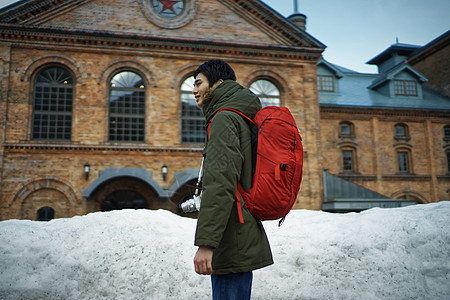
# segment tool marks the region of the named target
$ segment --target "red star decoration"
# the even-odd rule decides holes
[[[163,4],[163,7],[161,11],[162,12],[168,9],[172,11],[173,12],[175,12],[173,6],[174,5],[179,1],[173,0],[159,0],[160,3]]]

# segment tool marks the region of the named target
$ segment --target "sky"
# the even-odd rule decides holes
[[[377,73],[377,67],[365,63],[386,49],[391,45],[396,43],[397,37],[399,43],[410,44],[422,46],[430,42],[450,29],[450,0],[343,0],[339,1],[333,0],[297,0],[298,11],[307,16],[306,31],[327,46],[323,54],[324,58],[332,63],[363,73]],[[294,0],[262,0],[286,18],[294,12]]]
[[[397,41],[401,43],[423,46],[444,33],[450,29],[450,19],[448,15],[450,8],[450,0],[315,0],[262,0],[286,18],[294,13],[294,1],[298,1],[298,10],[307,16],[306,31],[327,46],[323,54],[324,58],[332,63],[363,73],[377,73],[377,67],[365,63],[386,49]],[[13,0],[0,0],[0,8],[15,1]]]
[[[194,273],[193,258],[197,248],[193,244],[196,220],[179,216],[165,210],[121,210],[42,222],[25,220],[0,221],[0,299],[10,300],[35,299],[96,299],[139,300],[143,299],[210,300],[210,276],[201,276]],[[438,203],[413,205],[408,207],[387,209],[375,208],[359,213],[337,214],[306,210],[293,210],[288,214],[284,223],[278,228],[278,221],[263,222],[272,250],[275,264],[254,272],[252,300],[339,299],[389,300],[394,299],[450,299],[450,201],[443,201]]]

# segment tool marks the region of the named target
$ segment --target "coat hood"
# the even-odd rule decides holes
[[[241,112],[253,119],[255,115],[261,108],[261,104],[259,98],[251,91],[232,80],[226,80],[221,84],[212,92],[210,101],[202,109],[204,115],[207,122],[213,117],[218,110],[225,108],[231,108]]]

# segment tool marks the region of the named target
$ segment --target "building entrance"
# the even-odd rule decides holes
[[[135,191],[129,190],[119,190],[114,192],[107,196],[105,201],[102,203],[101,210],[104,211],[108,211],[120,209],[141,209],[148,208],[148,205],[145,199],[142,195]]]
[[[129,177],[119,177],[107,181],[96,188],[91,197],[87,202],[87,208],[88,212],[103,211],[108,211],[122,209],[155,209],[166,208],[161,202],[153,188],[146,183],[138,179]]]

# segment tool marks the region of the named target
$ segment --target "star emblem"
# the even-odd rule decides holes
[[[169,10],[175,13],[175,11],[173,7],[177,2],[180,2],[177,0],[159,0],[160,3],[164,5],[163,6],[161,10],[161,12],[164,12],[165,10]]]

